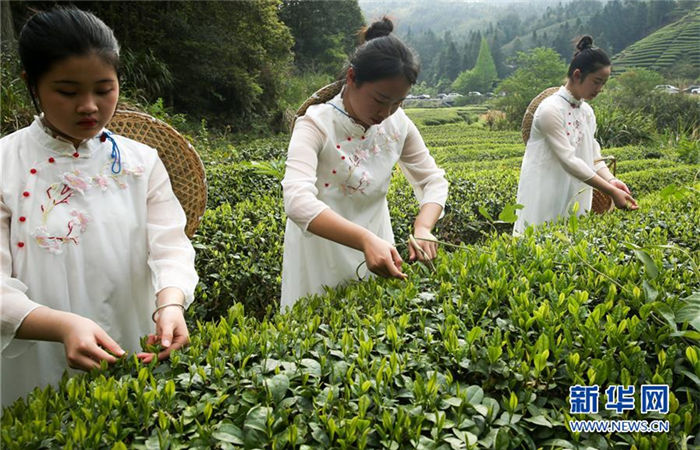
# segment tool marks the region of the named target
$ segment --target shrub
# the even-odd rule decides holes
[[[19,75],[21,71],[19,59],[15,45],[8,45],[8,42],[3,42],[0,51],[0,78],[2,82],[0,85],[0,104],[2,105],[0,117],[0,136],[6,135],[11,133],[30,124],[33,119],[33,115],[36,114],[34,107],[30,99],[26,85]]]
[[[484,121],[489,130],[504,130],[508,128],[508,123],[506,119],[506,115],[503,111],[493,110],[488,110],[486,114],[479,118]]]
[[[697,139],[690,138],[683,134],[678,140],[676,144],[676,151],[680,160],[688,164],[700,164],[700,141]]]
[[[692,268],[693,261],[682,253],[651,246],[668,244],[691,251],[699,250],[700,197],[682,194],[665,199],[658,195],[648,199],[641,212],[585,218],[576,225],[545,227],[520,239],[503,236],[438,257],[434,274],[415,264],[407,281],[373,279],[302,300],[290,312],[259,322],[246,316],[240,303],[216,321],[198,324],[192,331],[191,345],[162,364],[141,365],[133,358],[123,358],[114,367],[64,380],[58,390],[38,390],[2,411],[2,447],[7,448],[69,447],[76,448],[292,448],[297,447],[478,448],[610,448],[633,445],[639,448],[673,448],[692,443],[700,422],[697,382],[700,372],[697,326],[682,320],[700,283]],[[567,429],[570,385],[669,384],[668,434],[573,434]],[[602,410],[601,419],[636,419],[640,414],[632,410],[618,416]],[[642,263],[624,242],[646,247],[647,263]],[[658,275],[648,274],[653,265]]]
[[[566,73],[567,67],[557,52],[549,48],[536,48],[526,53],[519,51],[515,63],[518,67],[514,73],[500,83],[495,92],[506,92],[506,96],[498,98],[495,103],[498,108],[506,112],[507,118],[513,129],[520,127],[523,116],[530,101],[537,96],[540,92],[549,87],[560,85]]]
[[[640,111],[629,111],[609,104],[607,105],[596,105],[595,111],[597,123],[596,138],[602,147],[609,147],[648,143],[653,140],[655,133],[655,127],[652,118]]]
[[[267,174],[262,174],[257,167],[249,163],[232,163],[234,164],[206,165],[206,173],[208,188],[207,209],[214,209],[227,202],[233,206],[247,199],[253,200],[263,196],[270,195],[281,197],[281,185],[278,176]]]
[[[211,320],[222,314],[236,302],[242,303],[250,314],[260,319],[270,307],[274,310],[279,307],[282,255],[285,218],[281,198],[274,196],[261,196],[257,198],[243,200],[234,206],[225,203],[213,210],[207,211],[193,241],[196,249],[196,268],[201,280],[195,293],[196,301],[190,310],[194,318],[201,320]]]

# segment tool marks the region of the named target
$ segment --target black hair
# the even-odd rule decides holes
[[[573,76],[573,72],[578,68],[581,72],[581,81],[583,81],[588,74],[595,72],[600,69],[611,65],[610,59],[604,50],[593,46],[593,39],[590,35],[585,35],[574,40],[576,42],[574,55],[570,64],[567,75],[570,80]]]
[[[43,11],[38,11],[29,18],[21,30],[18,40],[20,61],[26,74],[26,80],[34,106],[39,111],[35,96],[35,89],[40,78],[56,63],[73,56],[83,56],[94,52],[106,62],[114,67],[118,77],[119,71],[119,45],[112,30],[101,20],[93,14],[74,7],[57,7]]]
[[[420,68],[417,58],[412,51],[399,39],[391,34],[393,30],[393,23],[389,18],[383,17],[380,21],[376,21],[370,26],[359,33],[361,44],[350,58],[350,65],[354,70],[356,84],[360,85],[365,82],[369,82],[399,76],[403,76],[412,85],[416,83]]]

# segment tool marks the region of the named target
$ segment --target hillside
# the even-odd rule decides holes
[[[613,63],[616,71],[624,71],[632,67],[640,67],[658,71],[667,71],[677,64],[686,63],[693,66],[697,71],[700,66],[700,6],[683,17],[679,20],[668,25],[627,47],[613,58]]]
[[[409,31],[415,34],[431,30],[440,35],[449,30],[453,36],[466,36],[470,31],[485,30],[491,23],[495,23],[510,13],[515,13],[524,20],[536,20],[533,11],[544,10],[548,7],[558,3],[553,0],[534,0],[527,2],[520,0],[462,1],[437,0],[431,1],[359,0],[359,4],[367,21],[375,20],[386,14],[394,21],[397,26],[396,30],[399,35],[404,36]]]
[[[575,19],[570,19],[551,24],[547,24],[540,28],[535,28],[516,37],[512,40],[501,47],[502,54],[506,57],[515,55],[519,51],[523,51],[537,47],[544,46],[551,46],[552,40],[559,34],[561,27],[568,27],[573,30],[577,25]],[[590,16],[583,16],[583,21],[588,20]],[[533,37],[533,31],[535,34]]]

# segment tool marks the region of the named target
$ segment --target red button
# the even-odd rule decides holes
[[[31,194],[27,191],[25,191],[24,193],[23,191],[23,196],[25,197],[29,197],[30,195]]]
[[[341,146],[339,144],[336,146],[338,150],[339,148],[340,150]]]
[[[348,137],[347,140],[350,141],[353,139],[350,137]]]
[[[364,140],[365,138],[365,136],[363,136],[360,138]]]
[[[34,168],[33,167],[30,171],[31,174],[36,174],[37,172],[38,171]]]
[[[75,158],[79,157],[79,153],[78,152],[74,152],[76,153],[73,153],[73,157],[77,157]]]
[[[49,163],[54,163],[55,161],[56,160],[52,157],[51,156],[48,160]]]
[[[333,172],[331,173],[336,174],[336,170],[335,169],[331,171]]]
[[[20,218],[19,216],[19,220],[20,222],[24,222],[26,221],[26,217],[25,216],[21,216]]]
[[[341,159],[344,160],[345,158],[345,156],[341,156]]]
[[[329,183],[325,183],[325,187],[328,187],[329,185]]]
[[[21,242],[21,241],[17,243],[18,247],[20,248],[24,247],[25,244],[23,243],[25,242]]]

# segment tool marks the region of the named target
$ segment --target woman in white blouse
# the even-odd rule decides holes
[[[101,361],[112,363],[126,351],[139,352],[141,337],[150,333],[149,342],[162,344],[161,360],[188,342],[188,332],[182,310],[192,300],[197,277],[194,267],[194,250],[184,232],[185,214],[172,191],[167,172],[154,149],[104,130],[115,109],[119,92],[117,72],[119,48],[111,29],[93,15],[74,8],[55,8],[31,16],[18,38],[24,78],[36,107],[42,111],[32,124],[1,139],[0,166],[0,306],[2,357],[2,405],[6,405],[35,388],[57,383],[67,367],[86,370],[99,367]],[[149,353],[136,353],[145,363],[157,356]]]
[[[525,206],[519,212],[514,228],[514,234],[521,234],[527,226],[540,224],[567,216],[575,202],[579,203],[578,215],[590,211],[592,199],[592,187],[610,195],[618,208],[637,209],[637,204],[626,185],[611,174],[604,162],[593,163],[601,157],[600,146],[595,139],[596,121],[592,108],[584,101],[594,98],[601,92],[611,73],[611,61],[602,49],[592,47],[593,39],[589,36],[583,36],[576,45],[577,50],[569,66],[566,85],[560,88],[558,92],[544,99],[535,112],[531,131],[522,164],[516,202]]]
[[[409,259],[433,259],[438,249],[431,232],[442,213],[449,188],[443,172],[436,166],[417,129],[399,106],[416,80],[419,68],[412,51],[392,35],[393,25],[388,18],[373,23],[365,32],[364,42],[355,52],[346,71],[344,89],[329,102],[312,106],[296,122],[290,142],[283,186],[285,210],[288,216],[285,233],[281,304],[283,308],[291,306],[302,296],[322,292],[325,285],[332,287],[354,278],[356,269],[364,260],[369,271],[384,277],[406,278],[401,268],[402,260],[395,247],[386,196],[394,166],[398,164],[412,185],[420,204],[420,211],[414,222],[414,234],[421,249],[409,245]]]

